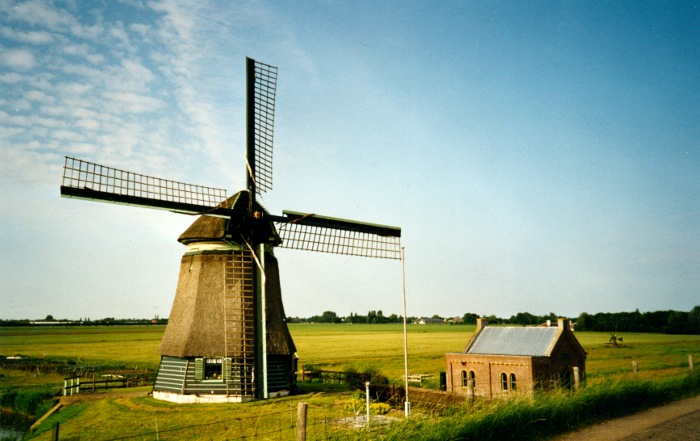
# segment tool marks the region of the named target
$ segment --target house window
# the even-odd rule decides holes
[[[467,372],[463,370],[461,372],[461,376],[462,386],[465,387],[467,386]]]
[[[508,377],[506,373],[501,373],[501,383],[502,391],[507,391],[508,389]]]
[[[511,373],[510,376],[510,389],[513,391],[517,390],[516,389],[516,375],[513,373]]]
[[[472,369],[472,371],[470,371],[468,377],[469,375],[469,381],[471,381],[473,386],[475,387],[476,386],[475,379],[475,373]]]

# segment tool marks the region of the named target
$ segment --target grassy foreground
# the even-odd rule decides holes
[[[467,409],[456,409],[441,418],[416,417],[402,424],[392,426],[384,435],[384,440],[420,439],[425,441],[452,440],[540,440],[581,428],[599,421],[631,414],[644,409],[700,394],[700,374],[696,372],[657,381],[647,380],[626,380],[604,381],[583,389],[578,394],[558,391],[543,393],[531,399],[523,398],[479,404]]]
[[[90,403],[74,405],[52,417],[35,436],[35,440],[51,440],[51,429],[57,420],[61,422],[61,439],[85,440],[188,440],[209,439],[213,440],[260,439],[280,440],[295,439],[297,404],[302,401],[309,404],[307,440],[364,440],[368,439],[401,440],[413,439],[428,440],[539,440],[570,431],[604,419],[626,415],[643,409],[700,393],[700,374],[696,373],[668,378],[660,381],[644,380],[621,380],[600,382],[577,393],[560,392],[542,393],[530,399],[496,400],[443,407],[417,406],[408,421],[397,411],[391,412],[396,421],[390,425],[350,428],[337,424],[342,418],[351,418],[353,414],[348,410],[349,394],[311,394],[268,401],[233,405],[177,405],[159,402],[150,398],[109,398]]]
[[[233,405],[174,405],[143,397],[108,398],[94,402],[70,405],[51,417],[35,435],[37,439],[50,439],[49,427],[61,422],[61,439],[115,439],[129,435],[138,435],[136,439],[200,439],[207,432],[212,439],[294,439],[297,403],[301,401],[309,402],[310,439],[373,439],[381,435],[387,439],[455,439],[479,433],[478,439],[507,439],[518,428],[518,439],[537,439],[601,419],[635,411],[641,408],[700,393],[698,374],[688,375],[688,355],[692,354],[699,361],[700,336],[686,336],[651,334],[625,334],[623,344],[617,348],[606,347],[609,333],[575,333],[587,352],[588,387],[573,395],[560,393],[538,395],[532,400],[500,401],[435,409],[417,402],[410,421],[383,427],[371,427],[371,433],[337,426],[328,422],[353,416],[355,412],[347,407],[351,393],[315,393],[264,402]],[[163,325],[137,327],[69,328],[0,328],[0,355],[22,355],[70,360],[86,365],[119,366],[156,369],[158,364],[157,348],[164,329]],[[310,365],[327,370],[381,371],[392,382],[400,384],[403,373],[403,334],[401,325],[322,325],[296,324],[289,328],[297,345],[301,367]],[[435,375],[432,386],[437,386],[438,373],[444,370],[444,353],[462,351],[473,331],[473,326],[410,325],[408,338],[409,372]],[[63,379],[58,375],[0,372],[0,390],[4,407],[12,398],[27,413],[42,413],[48,404],[35,398],[57,390]],[[632,375],[632,360],[639,364],[639,377]],[[403,421],[401,409],[389,414]],[[492,438],[484,438],[484,433],[501,434]]]

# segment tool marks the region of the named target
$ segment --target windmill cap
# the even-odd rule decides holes
[[[253,219],[248,215],[249,195],[247,191],[240,191],[227,199],[218,206],[230,209],[233,213],[230,218],[202,215],[194,222],[179,236],[178,241],[186,245],[193,243],[218,241],[231,242],[243,245],[247,243],[261,243],[270,244],[274,246],[278,245],[281,241],[266,209],[256,202],[255,211],[261,214],[258,219]],[[254,237],[250,237],[250,230],[255,232]]]

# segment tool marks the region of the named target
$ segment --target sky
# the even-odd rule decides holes
[[[60,198],[59,190],[65,156],[168,179],[227,189],[230,195],[245,188],[245,56],[278,67],[273,187],[260,201],[273,214],[291,210],[401,227],[405,262],[277,249],[286,315],[305,317],[332,310],[341,316],[375,310],[401,315],[405,291],[408,316],[460,316],[467,312],[505,317],[521,312],[577,317],[582,312],[689,310],[700,303],[700,1],[332,1],[182,1],[174,0],[0,1],[0,315],[1,319],[167,317],[174,297],[181,256],[187,249],[176,240],[195,218],[163,211]]]

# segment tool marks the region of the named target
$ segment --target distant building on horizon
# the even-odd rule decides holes
[[[444,324],[444,323],[443,319],[437,318],[430,318],[422,317],[424,318],[419,318],[415,320],[415,324],[423,325],[430,324]]]

